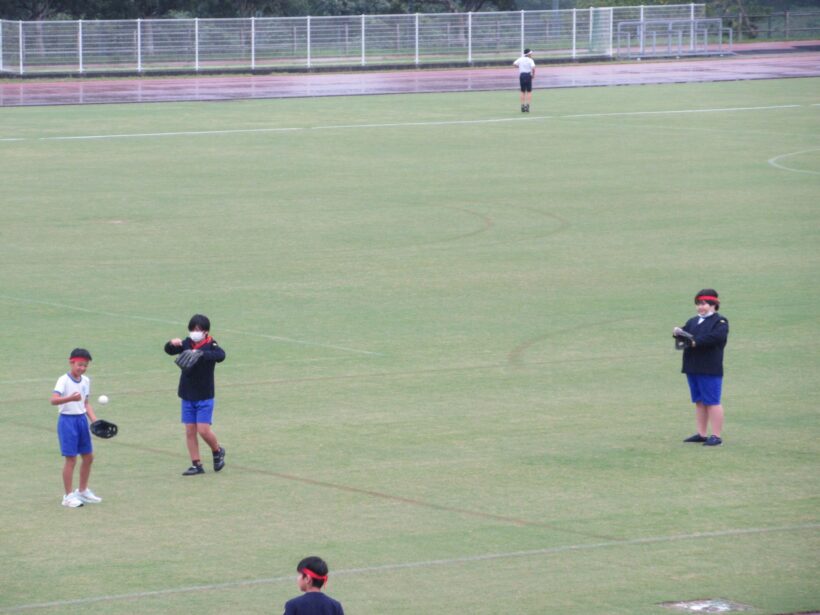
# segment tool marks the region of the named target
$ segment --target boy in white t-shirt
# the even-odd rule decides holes
[[[525,49],[523,55],[512,64],[519,69],[520,94],[521,112],[529,112],[532,95],[532,82],[535,76],[535,63],[532,57],[532,50]]]
[[[88,488],[91,466],[94,457],[88,419],[97,420],[89,401],[90,393],[90,379],[84,375],[92,358],[88,350],[76,348],[71,352],[69,360],[70,366],[69,372],[60,377],[56,384],[50,401],[52,405],[59,406],[59,415],[57,431],[62,454],[65,458],[62,474],[65,494],[62,501],[63,506],[71,508],[80,507],[87,503],[98,503],[103,501]],[[78,454],[82,457],[80,472],[79,489],[72,491],[74,470]]]

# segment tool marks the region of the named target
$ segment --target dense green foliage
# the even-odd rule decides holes
[[[584,8],[590,6],[621,6],[665,4],[679,4],[682,0],[607,0],[603,1],[589,0],[0,0],[0,18],[30,20],[57,19],[132,19],[140,18],[281,16],[379,14],[425,12],[459,12],[488,10],[547,9]],[[713,13],[733,15],[799,7],[817,7],[817,0],[711,0],[707,3]]]

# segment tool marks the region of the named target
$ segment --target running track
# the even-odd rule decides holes
[[[231,100],[356,95],[497,90],[516,90],[517,74],[511,68],[482,68],[375,71],[226,76],[198,76],[178,78],[147,77],[114,79],[100,78],[31,81],[23,79],[0,80],[0,107],[50,105]],[[735,46],[735,54],[731,56],[662,61],[553,64],[541,63],[534,86],[538,89],[573,87],[724,81],[820,76],[820,40],[789,43],[762,43]]]

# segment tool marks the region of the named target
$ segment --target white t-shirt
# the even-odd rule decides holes
[[[535,63],[533,59],[528,56],[522,56],[514,62],[514,65],[518,66],[519,72],[523,74],[527,74],[531,73],[535,67]]]
[[[76,392],[82,393],[82,401],[74,401],[65,403],[58,406],[59,413],[69,415],[78,415],[86,413],[85,402],[90,396],[90,379],[84,375],[78,381],[73,379],[71,375],[67,373],[59,378],[54,388],[54,392],[63,397],[71,395]]]

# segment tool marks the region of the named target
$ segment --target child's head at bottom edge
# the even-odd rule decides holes
[[[297,566],[297,571],[299,575],[297,582],[301,591],[320,590],[326,584],[328,577],[328,567],[326,562],[321,558],[317,556],[310,556],[301,560]]]

